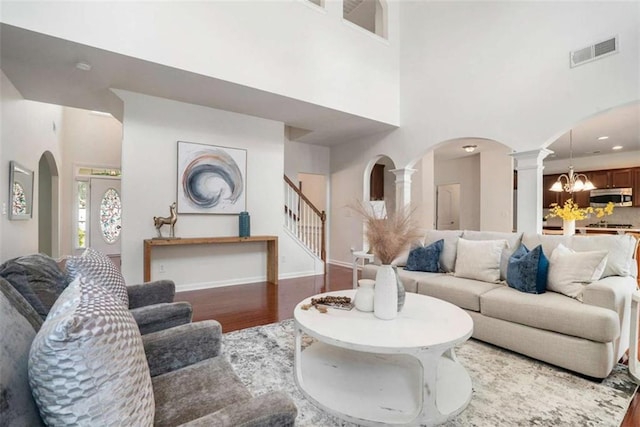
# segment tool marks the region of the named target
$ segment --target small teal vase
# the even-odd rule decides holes
[[[250,235],[250,216],[248,212],[244,211],[240,213],[239,218],[239,237],[249,237]]]

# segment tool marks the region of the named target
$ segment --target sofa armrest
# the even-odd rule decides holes
[[[258,396],[245,401],[237,402],[231,404],[218,411],[181,425],[185,427],[232,427],[236,426],[253,427],[273,426],[284,427],[294,426],[296,415],[297,417],[297,409],[291,398],[280,391]]]
[[[635,280],[629,276],[625,277],[617,276],[609,276],[586,286],[583,293],[583,303],[597,306],[613,310],[621,314],[625,304],[630,305],[631,296],[636,288]]]
[[[222,333],[221,324],[213,319],[199,322],[191,323],[144,335],[142,337],[146,355],[152,377],[188,366],[206,359],[218,356],[221,349]]]
[[[636,280],[630,276],[609,276],[586,286],[583,295],[583,303],[609,309],[615,312],[619,318],[620,326],[620,337],[615,346],[615,354],[618,361],[620,359],[629,346],[631,310],[631,298],[636,289]]]
[[[173,302],[175,295],[175,283],[171,280],[160,280],[136,285],[127,286],[127,290],[129,299],[129,308],[135,308],[162,303],[169,303]]]
[[[177,302],[173,303],[163,303],[136,308],[130,310],[135,320],[142,335],[163,330],[191,322],[192,316],[192,307],[190,303],[186,302]]]

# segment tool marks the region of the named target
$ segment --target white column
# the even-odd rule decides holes
[[[402,169],[396,169],[390,170],[396,177],[395,184],[396,182],[396,212],[398,212],[405,207],[410,205],[411,199],[411,176],[417,169],[405,168]]]
[[[543,159],[553,152],[551,150],[543,149],[511,154],[516,159],[516,169],[518,173],[517,186],[517,228],[518,232],[524,232],[541,233],[543,220],[542,213],[543,191],[542,187],[543,165]]]

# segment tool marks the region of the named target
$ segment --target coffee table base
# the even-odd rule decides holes
[[[410,355],[406,354],[383,354],[355,351],[316,341],[301,352],[301,331],[297,329],[295,359],[297,384],[303,393],[317,405],[335,416],[354,423],[370,426],[392,425],[397,426],[436,425],[451,419],[463,411],[470,402],[472,390],[471,379],[463,366],[458,363],[452,348],[437,356],[432,353]],[[435,378],[435,387],[431,386],[430,378]]]

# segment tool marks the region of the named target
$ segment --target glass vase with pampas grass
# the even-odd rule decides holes
[[[376,282],[374,294],[374,316],[386,320],[395,318],[404,305],[404,288],[393,263],[410,245],[422,235],[414,219],[415,210],[408,207],[399,209],[389,214],[383,214],[373,209],[371,205],[366,202],[358,202],[349,206],[363,217],[366,228],[365,235],[372,253],[380,261],[381,265],[376,275]]]

